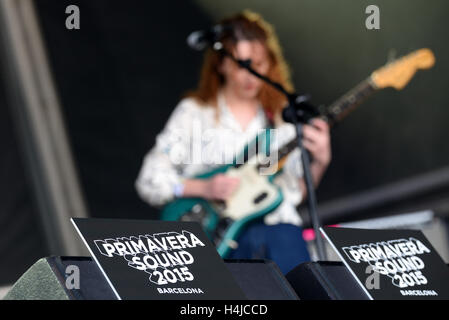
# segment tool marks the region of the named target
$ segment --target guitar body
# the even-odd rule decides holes
[[[195,221],[201,223],[204,230],[215,244],[219,253],[223,258],[227,257],[231,250],[236,247],[236,240],[243,230],[251,223],[263,217],[278,207],[283,200],[283,196],[279,187],[273,183],[274,176],[268,176],[260,175],[259,170],[255,164],[247,163],[236,168],[231,165],[224,166],[196,177],[196,179],[205,179],[220,173],[234,177],[238,177],[240,181],[239,186],[228,200],[222,202],[208,201],[201,198],[180,198],[170,203],[163,208],[161,215],[161,220],[179,221]]]

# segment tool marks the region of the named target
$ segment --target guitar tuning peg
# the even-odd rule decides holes
[[[393,62],[396,58],[397,53],[396,49],[390,49],[387,56],[387,63],[389,63]]]

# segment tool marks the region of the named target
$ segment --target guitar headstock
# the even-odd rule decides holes
[[[389,87],[393,87],[398,90],[403,89],[411,79],[418,69],[429,69],[435,64],[435,57],[433,53],[430,49],[425,48],[413,52],[382,67],[371,74],[371,80],[378,89]]]

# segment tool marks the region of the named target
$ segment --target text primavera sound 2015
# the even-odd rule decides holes
[[[392,284],[401,288],[412,287],[416,285],[424,285],[428,283],[427,279],[422,272],[425,267],[424,261],[418,256],[432,252],[420,241],[413,238],[407,239],[399,239],[387,241],[344,247],[342,249],[351,261],[357,263],[366,262],[373,266],[374,271],[392,278]]]
[[[180,233],[176,232],[159,233],[117,238],[113,239],[95,240],[94,242],[101,254],[108,257],[121,256],[128,262],[128,266],[145,272],[150,274],[150,281],[158,285],[172,284],[179,282],[191,281],[195,278],[187,266],[194,263],[194,258],[192,254],[186,250],[200,246],[204,248],[205,244],[192,233],[184,230]]]

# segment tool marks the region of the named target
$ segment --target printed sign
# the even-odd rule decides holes
[[[72,218],[72,222],[116,295],[118,299],[159,299],[163,300],[186,299],[191,300],[202,299],[246,299],[244,295],[214,247],[202,230],[199,224],[191,222],[181,222],[109,219],[90,219]]]
[[[444,262],[421,231],[409,230],[374,230],[330,227],[325,227],[320,229],[370,299],[449,299],[449,268]]]

